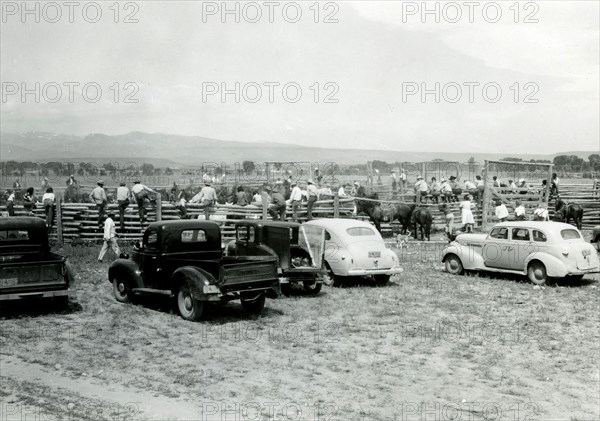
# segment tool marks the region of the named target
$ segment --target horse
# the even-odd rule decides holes
[[[424,234],[428,241],[430,241],[430,235],[433,218],[430,210],[426,208],[420,207],[415,207],[410,217],[411,223],[415,224],[414,225],[414,238],[418,240],[417,231],[420,231],[421,235],[421,240],[424,240]]]
[[[582,229],[582,223],[583,215],[584,211],[582,206],[575,203],[568,203],[559,198],[556,202],[555,207],[555,214],[553,219],[557,221],[569,223],[572,218],[575,224],[578,229]]]
[[[364,192],[362,196],[357,196],[356,202],[357,206],[357,214],[363,213],[368,215],[378,231],[381,232],[381,222],[392,222],[397,219],[402,225],[402,234],[406,234],[410,226],[410,221],[412,213],[416,206],[416,204],[405,204],[399,203],[384,207],[382,207],[380,202],[377,202],[378,196],[376,192],[368,195]],[[369,201],[362,201],[357,197],[362,197],[370,199]]]

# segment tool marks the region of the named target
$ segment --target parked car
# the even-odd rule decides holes
[[[134,250],[131,258],[125,255],[113,262],[109,268],[108,280],[112,283],[114,296],[119,302],[128,302],[135,294],[161,294],[172,298],[181,317],[187,320],[199,320],[204,316],[207,302],[226,302],[240,298],[242,306],[248,313],[257,314],[263,310],[266,297],[275,298],[279,289],[276,259],[271,256],[223,256],[220,227],[216,222],[193,220],[161,221],[150,224],[143,235],[143,241]]]
[[[340,284],[349,277],[356,276],[372,277],[378,285],[383,285],[387,283],[391,275],[402,273],[403,269],[399,265],[399,260],[395,252],[387,248],[381,235],[370,223],[349,219],[318,219],[304,223],[303,226],[312,226],[325,228],[325,258],[326,268],[333,284]]]
[[[592,237],[591,242],[596,244],[596,248],[600,253],[600,226],[595,226],[593,229],[592,233]]]
[[[461,234],[442,251],[442,259],[448,272],[454,274],[460,274],[465,270],[476,270],[522,274],[527,276],[535,285],[543,285],[551,278],[561,278],[580,279],[586,274],[600,271],[598,256],[593,246],[585,241],[579,230],[568,224],[556,222],[515,221],[498,223],[489,234]]]
[[[74,280],[73,270],[66,257],[50,252],[47,229],[43,219],[35,217],[1,217],[0,222],[0,301],[42,298],[53,298],[62,305],[67,305],[69,299],[74,293],[70,288]]]
[[[293,284],[301,284],[307,292],[317,295],[321,289],[324,277],[327,273],[324,267],[325,231],[322,227],[291,222],[267,221],[250,221],[246,220],[235,223],[236,238],[227,245],[226,252],[227,256],[272,256],[278,258],[278,269],[281,291],[285,295],[289,295]]]

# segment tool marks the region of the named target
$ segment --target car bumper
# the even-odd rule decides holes
[[[399,266],[393,266],[392,268],[372,269],[353,268],[348,271],[348,276],[361,276],[382,275],[391,275],[403,273],[404,269]]]
[[[56,297],[71,296],[75,295],[74,291],[70,290],[59,290],[55,291],[31,292],[16,293],[4,294],[0,294],[0,301],[4,301],[24,299],[50,298]]]

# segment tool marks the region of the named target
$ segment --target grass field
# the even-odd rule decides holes
[[[292,297],[269,300],[261,317],[248,317],[237,303],[212,308],[206,322],[188,323],[172,312],[169,301],[144,300],[138,305],[116,303],[106,276],[108,263],[96,263],[98,245],[64,249],[76,268],[77,302],[61,313],[45,307],[25,315],[5,310],[0,321],[0,420],[171,420],[448,420],[599,420],[600,276],[593,275],[576,284],[562,284],[537,289],[520,277],[475,275],[454,277],[442,271],[437,248],[410,248],[399,253],[405,272],[381,288],[362,281],[340,288],[325,287],[318,297],[306,296],[300,291]]]

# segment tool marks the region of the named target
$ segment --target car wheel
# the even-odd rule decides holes
[[[177,296],[177,308],[180,315],[183,319],[190,321],[197,321],[201,319],[203,315],[204,311],[204,302],[195,299],[191,293],[189,286],[187,284],[183,284],[179,289]]]
[[[447,272],[454,275],[459,275],[463,273],[464,269],[461,261],[459,257],[453,254],[451,254],[446,257],[445,262],[445,267]]]
[[[118,276],[113,279],[113,293],[117,301],[122,303],[126,303],[131,301],[131,293],[130,288],[128,284],[125,279],[124,280],[122,276]]]
[[[390,276],[391,275],[374,275],[374,279],[376,284],[379,286],[384,286],[389,282]]]
[[[291,293],[292,286],[291,283],[284,283],[280,284],[281,293],[285,296],[289,296]]]
[[[340,286],[341,282],[343,278],[342,276],[335,275],[330,266],[326,262],[327,277],[328,275],[329,280],[328,285],[333,287],[336,286]]]
[[[254,298],[255,299],[247,300],[242,298],[241,301],[242,306],[247,313],[255,315],[260,314],[264,308],[266,299],[265,293],[261,293],[258,297]]]
[[[313,282],[315,283],[304,282],[303,286],[305,291],[314,295],[318,294],[321,290],[322,286],[322,283]]]
[[[543,263],[535,261],[531,263],[528,268],[528,277],[530,281],[536,285],[545,285],[548,280],[546,269]]]

